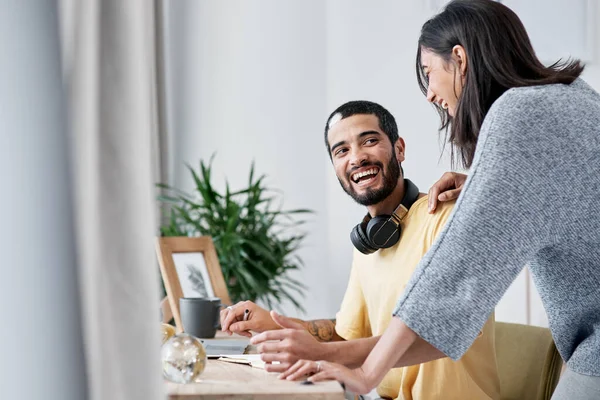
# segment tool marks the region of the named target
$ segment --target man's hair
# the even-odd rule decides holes
[[[560,83],[570,84],[580,75],[584,67],[579,60],[558,61],[549,67],[544,66],[537,57],[522,22],[514,12],[499,2],[488,0],[454,0],[449,3],[442,12],[432,18],[423,25],[419,39],[416,60],[416,70],[419,86],[426,96],[428,89],[428,80],[422,68],[421,57],[422,50],[430,51],[441,57],[447,62],[452,62],[452,48],[457,45],[464,47],[467,55],[467,65],[466,80],[453,119],[441,106],[434,104],[441,118],[441,130],[449,131],[448,141],[451,145],[453,165],[456,159],[466,167],[470,167],[473,160],[478,137],[484,119],[492,104],[509,88]]]
[[[331,122],[336,116],[337,121],[356,115],[375,115],[378,119],[379,123],[379,127],[388,137],[393,147],[399,137],[398,134],[398,128],[395,119],[391,113],[382,106],[376,103],[368,101],[361,100],[359,101],[350,101],[340,106],[334,111],[330,115],[325,126],[324,135],[326,149],[331,159],[332,157],[328,140],[328,134]]]

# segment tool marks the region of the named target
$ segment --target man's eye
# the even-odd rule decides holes
[[[348,149],[343,148],[342,149],[338,149],[335,153],[336,156],[338,156],[343,154],[348,151],[346,150]]]
[[[374,138],[370,138],[365,141],[365,144],[373,144],[377,143],[378,140]]]

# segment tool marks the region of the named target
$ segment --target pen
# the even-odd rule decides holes
[[[245,309],[243,317],[243,321],[247,321],[249,314],[249,309]]]

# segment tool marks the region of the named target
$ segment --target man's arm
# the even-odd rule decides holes
[[[335,333],[339,340],[327,342],[318,340],[318,337],[329,337],[333,340],[334,325],[333,321],[325,320],[324,326],[317,324],[316,331],[316,336],[310,333],[306,327],[301,322],[279,315],[272,311],[271,315],[274,321],[283,329],[267,331],[253,337],[250,343],[256,345],[263,361],[267,362],[265,369],[269,372],[283,372],[300,359],[315,360],[320,360],[325,357],[337,360],[341,362],[347,361],[352,365],[360,365],[376,342],[376,340],[371,342],[360,340],[345,341]],[[334,344],[348,344],[349,346],[338,349]],[[350,354],[344,354],[344,349],[351,349]],[[307,323],[313,323],[318,321],[308,321]],[[273,364],[276,360],[280,364]],[[349,345],[356,343],[356,346]]]
[[[381,336],[357,339],[346,341],[318,342],[306,332],[291,328],[266,332],[256,336],[252,339],[252,343],[256,344],[263,360],[269,363],[277,361],[281,364],[266,364],[266,370],[270,372],[284,372],[299,359],[312,360],[323,360],[338,363],[350,368],[356,368],[362,365],[380,340]],[[400,358],[396,360],[395,367],[413,365],[445,357],[443,353],[422,339],[418,337]],[[279,342],[271,342],[275,340]]]
[[[345,339],[338,335],[335,329],[335,319],[327,320],[329,319],[324,319],[307,321],[303,321],[299,319],[291,319],[303,325],[306,330],[313,336],[318,340],[322,342],[330,342],[345,341]]]
[[[258,306],[250,300],[238,303],[230,308],[227,308],[221,311],[221,328],[224,332],[231,333],[235,333],[250,337],[251,335],[250,331],[261,332],[283,328],[273,320],[268,311]],[[325,319],[306,321],[294,318],[287,318],[301,325],[307,331],[318,340],[322,342],[341,341],[345,339],[338,335],[335,329],[335,319],[331,320]],[[246,322],[243,319],[245,310],[249,311]]]

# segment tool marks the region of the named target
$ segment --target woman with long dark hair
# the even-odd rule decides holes
[[[445,180],[459,180],[462,191],[449,221],[430,251],[425,255],[397,304],[391,324],[360,368],[352,370],[326,362],[300,361],[283,375],[295,378],[306,373],[317,372],[310,380],[337,379],[353,391],[364,394],[376,385],[390,368],[420,363],[444,356],[459,359],[471,345],[494,307],[524,266],[528,264],[548,315],[550,327],[557,347],[567,365],[553,399],[575,399],[600,398],[600,219],[597,206],[600,193],[600,95],[579,78],[584,67],[576,60],[545,67],[536,56],[520,19],[506,6],[490,0],[454,0],[444,10],[423,25],[419,40],[416,67],[420,87],[439,112],[456,160],[470,169],[464,186],[458,174]],[[432,206],[442,185],[433,189]]]

